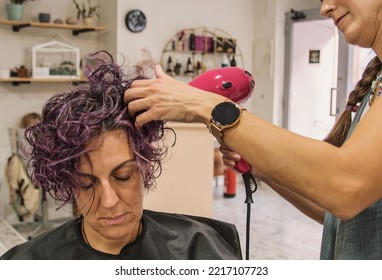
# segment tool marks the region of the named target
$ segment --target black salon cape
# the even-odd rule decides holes
[[[81,223],[80,219],[74,219],[52,230],[9,250],[0,259],[43,260],[116,260],[120,259],[149,260],[171,260],[202,259],[206,260],[229,259],[242,259],[239,236],[234,225],[208,218],[150,211],[144,210],[142,218],[142,230],[140,236],[133,242],[123,247],[119,255],[114,255],[101,252],[90,247],[84,240],[81,233]]]

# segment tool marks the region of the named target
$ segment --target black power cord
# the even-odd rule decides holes
[[[246,197],[245,202],[247,205],[247,209],[246,230],[246,253],[245,251],[246,256],[246,260],[249,260],[250,240],[250,223],[251,217],[250,219],[251,213],[251,205],[253,202],[252,194],[257,191],[257,183],[255,179],[251,173],[247,172],[242,175],[244,181],[246,193]]]

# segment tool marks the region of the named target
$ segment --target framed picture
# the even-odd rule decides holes
[[[320,63],[320,50],[309,50],[309,63],[312,64],[316,64]]]

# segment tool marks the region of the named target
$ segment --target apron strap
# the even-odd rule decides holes
[[[345,141],[347,141],[350,136],[353,132],[354,129],[360,120],[362,116],[363,112],[369,101],[370,93],[371,95],[370,90],[364,97],[361,103],[353,120],[350,127]]]

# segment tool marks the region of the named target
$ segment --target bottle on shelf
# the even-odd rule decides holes
[[[181,64],[177,59],[174,67],[174,74],[176,75],[180,75],[181,71]]]
[[[223,38],[221,37],[216,37],[215,42],[216,40],[216,52],[219,53],[223,52]]]
[[[197,61],[195,68],[195,73],[197,76],[201,74],[202,72],[202,65],[200,61]]]
[[[195,50],[195,37],[194,33],[190,33],[189,38],[189,50]]]
[[[223,60],[221,66],[222,67],[228,67],[230,64],[229,60],[227,55],[224,55]]]
[[[178,39],[178,46],[177,50],[181,51],[185,50],[185,33],[186,32],[182,31],[179,36]]]
[[[187,61],[186,68],[186,69],[184,73],[184,74],[188,75],[186,74],[193,74],[194,72],[193,65],[191,61],[191,60],[190,56]]]
[[[233,55],[231,60],[230,61],[230,66],[232,67],[236,67],[237,65],[237,63],[235,59],[235,55]]]
[[[172,57],[170,55],[168,58],[167,64],[166,73],[172,76],[174,75],[174,73],[172,61]]]

